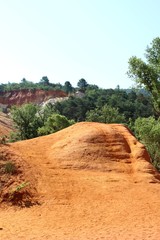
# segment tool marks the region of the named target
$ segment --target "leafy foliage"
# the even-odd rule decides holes
[[[11,115],[16,127],[17,131],[11,134],[11,141],[15,141],[34,138],[41,135],[46,135],[60,130],[73,124],[74,122],[73,120],[69,120],[64,116],[61,115],[56,112],[53,105],[49,104],[42,110],[38,106],[31,104],[26,104],[19,107],[13,107],[11,111]]]
[[[156,111],[160,114],[160,38],[158,37],[154,39],[153,40],[150,47],[149,46],[147,47],[145,55],[147,62],[145,62],[141,59],[134,56],[129,59],[129,68],[128,75],[132,78],[137,82],[137,84],[144,86],[151,94],[153,100],[154,106]]]
[[[87,81],[83,78],[82,78],[78,81],[77,85],[80,91],[85,92],[85,90],[86,90],[88,85]]]
[[[15,137],[21,139],[21,140],[33,138],[38,136],[38,128],[43,125],[43,122],[39,116],[38,111],[38,106],[31,104],[26,104],[20,107],[13,107],[11,110],[11,115],[17,129],[17,134],[15,134]]]
[[[6,84],[0,84],[0,92],[16,90],[27,89],[35,89],[52,90],[62,90],[63,88],[63,86],[59,83],[53,84],[55,83],[50,83],[50,82],[47,76],[43,76],[41,80],[37,83],[34,83],[23,78],[20,83],[10,82],[9,82]]]
[[[66,93],[68,94],[73,92],[73,88],[70,82],[68,81],[66,81],[64,85],[64,88],[63,88]]]
[[[86,120],[89,121],[93,122],[94,120],[94,122],[111,123],[123,123],[125,122],[125,118],[124,115],[120,114],[118,110],[119,109],[113,108],[112,107],[105,104],[107,105],[105,105],[101,108],[96,108],[95,110],[91,110],[87,112],[86,116]]]
[[[114,89],[99,89],[95,87],[90,89],[87,87],[84,97],[78,98],[75,96],[71,96],[68,100],[56,103],[54,106],[55,110],[59,112],[60,114],[65,116],[69,119],[73,119],[77,122],[82,121],[86,121],[87,112],[91,111],[97,115],[102,114],[99,112],[97,112],[97,109],[101,109],[106,105],[112,108],[118,109],[119,114],[124,115],[125,119],[125,122],[128,122],[130,118],[134,120],[138,117],[148,117],[154,115],[153,107],[151,101],[150,95],[145,95],[140,92],[140,93],[133,90],[127,93],[125,90],[118,89],[112,90]]]
[[[41,84],[46,85],[50,85],[49,80],[47,76],[43,76],[41,80],[40,81]]]
[[[47,120],[44,124],[44,126],[38,129],[38,134],[41,135],[45,135],[56,132],[63,129],[64,128],[68,127],[74,123],[75,123],[74,121],[70,120],[69,120],[64,116],[57,114],[52,114]]]
[[[154,117],[150,117],[148,118],[140,118],[136,119],[134,127],[134,131],[137,138],[145,145],[147,149],[150,154],[154,166],[160,170],[160,150],[159,152],[160,146],[160,117],[157,121]]]
[[[87,111],[92,107],[94,108],[95,106],[95,104],[87,99],[87,97],[81,98],[79,98],[72,96],[67,100],[62,102],[57,102],[55,105],[55,110],[59,112],[60,114],[65,116],[69,119],[75,119],[73,120],[77,122],[81,121],[85,121],[85,116]]]

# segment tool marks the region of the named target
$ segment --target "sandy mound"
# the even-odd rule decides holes
[[[70,127],[51,135],[17,143],[12,145],[25,155],[25,157],[29,156],[29,158],[34,159],[34,162],[52,164],[54,168],[69,169],[73,169],[98,170],[111,173],[111,176],[115,175],[115,180],[117,179],[122,180],[124,177],[133,181],[158,181],[159,175],[150,162],[150,158],[144,146],[140,143],[135,138],[126,127],[120,124],[113,124],[89,123],[85,122],[76,124]],[[44,156],[43,160],[40,159]]]
[[[34,176],[31,177],[31,173],[32,171],[27,163],[24,159],[16,154],[15,153],[7,144],[0,144],[0,198],[0,203],[2,206],[5,202],[6,203],[11,206],[11,205],[22,206],[20,207],[28,206],[28,207],[38,203],[38,202],[35,197],[37,194],[36,195],[36,190],[34,186],[36,186],[36,184]]]
[[[83,169],[92,169],[117,173],[122,173],[130,175],[133,179],[133,174],[138,176],[143,175],[141,180],[145,180],[145,176],[152,179],[159,178],[159,173],[158,175],[154,168],[150,163],[150,158],[144,146],[136,140],[134,136],[130,132],[127,128],[122,125],[118,124],[109,124],[111,125],[92,123],[79,123],[52,136],[53,138],[53,142],[47,154],[49,161],[58,161],[57,164],[62,167],[66,168]]]
[[[152,239],[159,239],[159,229],[160,213],[159,206],[160,202],[159,197],[160,192],[159,183],[159,175],[149,162],[149,156],[145,149],[123,125],[113,124],[108,125],[97,123],[78,123],[57,133],[42,137],[26,141],[17,142],[8,146],[13,155],[26,164],[23,170],[23,177],[28,178],[31,184],[30,190],[34,189],[40,205],[35,205],[29,208],[18,209],[6,205],[1,208],[0,231],[0,239],[27,239],[72,239],[76,240],[81,239]]]

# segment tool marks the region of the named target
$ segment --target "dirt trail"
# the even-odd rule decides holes
[[[2,206],[0,212],[0,239],[5,240],[28,240],[65,239],[63,240],[107,239],[128,240],[143,239],[158,240],[160,231],[159,225],[160,219],[160,194],[159,175],[149,162],[149,157],[142,144],[137,141],[124,126],[115,124],[110,125],[95,123],[79,123],[54,134],[26,141],[18,142],[10,145],[10,149],[16,154],[25,160],[29,167],[26,170],[32,179],[32,175],[35,180],[40,205],[36,205],[32,207],[20,209],[15,207]]]

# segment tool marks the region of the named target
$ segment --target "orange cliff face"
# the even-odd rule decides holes
[[[58,98],[67,97],[67,95],[64,91],[58,90],[51,90],[47,91],[39,89],[27,90],[28,89],[23,89],[21,90],[16,90],[4,92],[0,92],[0,106],[3,107],[12,107],[10,106],[16,105],[18,106],[23,104],[32,102],[33,103],[39,104],[52,98]]]

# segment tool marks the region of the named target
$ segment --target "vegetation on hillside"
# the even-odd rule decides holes
[[[85,88],[80,85],[80,89],[76,88],[83,93],[80,97],[72,94],[68,99],[60,102],[56,102],[53,106],[51,103],[42,108],[31,103],[23,105],[20,107],[12,107],[11,112],[11,116],[15,124],[16,132],[12,133],[11,137],[11,141],[23,140],[32,138],[53,133],[71,125],[76,122],[85,121],[93,121],[105,123],[122,123],[128,126],[136,133],[138,138],[143,141],[144,144],[147,144],[140,137],[135,130],[135,122],[137,118],[147,118],[152,116],[154,118],[156,117],[152,103],[150,94],[147,92],[139,90],[131,89],[128,91],[121,89],[118,87],[115,89],[101,89],[94,85],[91,85],[86,82]],[[155,162],[154,160],[155,165],[158,166]]]
[[[63,85],[59,83],[51,83],[48,78],[47,76],[43,76],[38,83],[34,83],[31,81],[29,81],[24,78],[19,82],[21,83],[9,82],[5,84],[1,83],[0,86],[0,92],[4,92],[9,91],[26,89],[33,90],[37,89],[48,90],[61,90],[67,93],[68,94],[75,92],[76,90],[69,81],[66,81]],[[82,79],[79,80],[77,84],[78,88],[82,91],[84,91],[87,85],[87,84],[86,80],[82,78]]]
[[[129,69],[128,74],[131,78],[135,80],[138,85],[144,87],[150,92],[154,106],[156,112],[157,110],[158,116],[160,113],[160,38],[158,37],[154,39],[153,40],[149,47],[148,45],[145,52],[145,54],[146,62],[141,59],[134,56],[129,59]]]
[[[151,116],[148,118],[142,118],[138,117],[135,122],[133,128],[136,136],[140,141],[144,143],[150,154],[152,159],[153,164],[160,170],[160,156],[159,152],[160,144],[160,37],[156,37],[146,49],[145,54],[146,62],[141,59],[134,56],[129,59],[129,69],[128,74],[138,85],[147,89],[150,94],[151,98],[154,108],[155,116]]]
[[[39,106],[38,106],[31,103],[29,104],[25,104],[20,107],[18,107],[14,106],[11,110],[11,116],[15,124],[16,133],[15,131],[11,135],[11,141],[15,141],[29,139],[48,134],[53,133],[60,130],[73,124],[75,122],[72,120],[68,120],[66,117],[59,114],[54,111],[51,110],[53,109],[49,106],[51,105],[45,107],[45,109],[41,110]]]
[[[61,89],[69,94],[69,99],[60,102],[56,102],[54,105],[49,104],[43,109],[32,104],[27,104],[20,107],[13,107],[11,110],[11,115],[17,130],[18,131],[11,136],[12,141],[31,138],[44,135],[55,132],[71,125],[76,122],[85,121],[93,121],[107,123],[122,123],[128,126],[139,140],[144,143],[150,154],[153,164],[160,170],[160,156],[159,152],[160,142],[160,68],[160,38],[155,38],[145,52],[146,62],[134,56],[129,59],[129,66],[128,75],[137,83],[137,88],[134,88],[126,90],[122,89],[118,86],[114,89],[102,89],[95,85],[89,84],[83,77],[77,82],[77,86],[75,89],[68,80],[64,84],[64,85],[51,83],[47,77],[42,78],[39,83],[33,83],[24,79],[19,83],[0,84],[0,90],[3,91],[18,89],[33,89],[37,88],[46,90],[53,89]],[[81,95],[74,94],[78,91]]]

